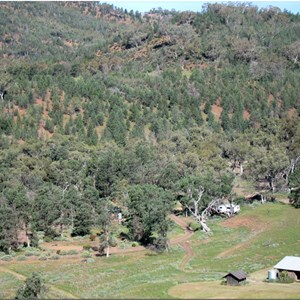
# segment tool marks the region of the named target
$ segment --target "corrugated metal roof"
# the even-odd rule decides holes
[[[245,272],[241,270],[236,270],[238,271],[231,272],[224,276],[223,278],[227,277],[227,276],[231,275],[240,280],[246,279],[247,275]]]
[[[274,266],[274,268],[279,269],[294,271],[300,271],[300,257],[292,256],[286,256],[278,263]]]

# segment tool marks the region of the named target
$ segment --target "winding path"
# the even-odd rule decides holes
[[[184,268],[189,261],[193,256],[194,255],[191,247],[188,241],[188,240],[193,234],[193,232],[187,229],[188,226],[185,221],[173,214],[171,216],[170,214],[170,219],[174,221],[177,224],[184,229],[185,233],[181,236],[177,238],[172,239],[170,242],[171,245],[178,244],[184,249],[186,253],[181,262],[179,267],[180,269],[184,269]]]

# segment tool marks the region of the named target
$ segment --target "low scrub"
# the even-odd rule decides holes
[[[5,255],[1,257],[1,260],[4,261],[9,261],[13,260],[13,257],[10,255]]]
[[[18,261],[26,261],[27,259],[28,258],[24,255],[19,255],[21,256],[17,256],[16,259]]]
[[[287,271],[282,271],[284,272],[279,273],[278,281],[276,282],[281,283],[293,283],[294,281],[294,279],[290,277]]]
[[[43,255],[40,255],[39,259],[40,261],[44,261],[47,260],[47,256],[45,254],[41,254]]]
[[[194,222],[190,222],[188,225],[188,229],[195,232],[196,231],[200,230],[201,229],[201,225],[198,223]]]
[[[54,255],[50,257],[48,258],[52,260],[57,260],[61,257],[60,256],[56,254],[57,255]]]
[[[78,253],[78,251],[76,250],[61,250],[59,254],[63,256],[66,255],[77,255]]]
[[[86,258],[91,258],[92,256],[92,254],[90,252],[86,251],[82,253],[81,256],[81,257]]]

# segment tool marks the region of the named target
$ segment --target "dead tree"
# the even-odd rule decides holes
[[[200,223],[204,232],[208,232],[211,231],[206,222],[209,216],[216,212],[217,206],[219,205],[220,201],[221,200],[217,199],[212,200],[202,212],[200,215],[199,210],[199,204],[205,190],[202,186],[197,189],[196,188],[197,195],[196,200],[193,196],[192,190],[188,189],[187,193],[190,198],[193,202],[193,209],[192,211],[191,207],[187,206],[188,209],[196,220]]]

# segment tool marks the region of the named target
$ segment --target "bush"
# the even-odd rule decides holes
[[[30,248],[26,248],[25,252],[25,256],[39,256],[40,252],[40,249],[36,248],[32,248],[34,247]]]
[[[17,257],[16,260],[19,261],[23,261],[27,260],[27,257],[25,255],[21,255]]]
[[[1,258],[6,255],[6,253],[1,251],[0,254],[0,258]]]
[[[289,276],[287,271],[283,271],[279,273],[278,282],[281,283],[293,283],[294,281],[294,279]]]
[[[61,250],[59,248],[57,251],[56,249],[56,253],[58,256],[61,252]]]
[[[161,253],[162,252],[166,251],[168,246],[167,242],[167,238],[163,237],[159,237],[155,239],[154,243],[155,249],[156,251]]]
[[[78,251],[76,250],[70,250],[66,252],[69,254],[67,255],[74,255],[78,254]]]
[[[62,250],[59,254],[63,256],[66,255],[74,255],[78,254],[78,251],[76,250],[66,250],[68,251]]]
[[[109,245],[112,247],[116,247],[117,246],[117,242],[116,238],[112,237],[110,237],[109,241]]]
[[[198,223],[194,222],[190,222],[188,225],[188,228],[193,231],[195,232],[196,231],[201,229],[201,225]]]
[[[82,253],[81,256],[81,257],[86,258],[91,258],[92,256],[90,252],[86,251]]]
[[[91,234],[89,237],[90,241],[95,241],[95,240],[97,236],[95,234]]]
[[[1,259],[3,261],[9,261],[13,260],[13,257],[10,255],[4,255],[6,256],[2,256]]]
[[[138,243],[137,242],[133,242],[131,246],[133,247],[137,247],[138,245]]]
[[[94,263],[96,261],[92,258],[87,258],[87,263]]]
[[[45,254],[41,254],[43,255],[40,255],[39,259],[40,261],[44,261],[47,260],[47,256]]]
[[[44,237],[44,242],[50,242],[53,240],[49,237],[48,236]]]
[[[57,254],[52,256],[48,259],[54,260],[58,260],[60,258],[59,255],[58,256]]]
[[[83,245],[83,250],[89,250],[93,247],[91,245],[85,244],[87,245]]]
[[[16,252],[12,250],[9,251],[9,256],[10,254],[13,258],[14,257],[16,256]]]

